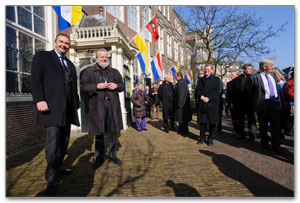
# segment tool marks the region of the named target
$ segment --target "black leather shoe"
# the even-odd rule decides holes
[[[281,154],[283,153],[281,147],[273,147],[273,149],[276,153]]]
[[[119,165],[121,165],[121,160],[119,158],[115,157],[109,157],[108,160],[113,163]]]
[[[95,169],[95,170],[101,166],[104,162],[104,160],[98,160],[94,162],[93,165],[93,169]]]
[[[73,173],[74,172],[70,169],[66,169],[62,168],[61,173],[61,175],[69,175]]]
[[[147,131],[147,129],[145,128],[141,130]]]
[[[167,128],[166,128],[163,130],[167,133],[169,133],[169,129]]]
[[[270,144],[262,144],[262,147],[267,150],[271,150],[270,146],[268,145]]]
[[[56,193],[57,187],[57,183],[53,181],[49,181],[51,182],[48,182],[46,192],[48,195],[52,195]]]
[[[246,137],[242,135],[238,135],[237,139],[240,140],[244,139]]]
[[[249,142],[253,142],[255,139],[255,137],[253,136],[249,137],[248,140]]]
[[[213,144],[213,139],[209,138],[208,141],[207,145],[210,146],[214,145]]]
[[[203,137],[204,138],[200,138],[200,139],[197,143],[197,144],[201,144],[205,142],[205,138]]]

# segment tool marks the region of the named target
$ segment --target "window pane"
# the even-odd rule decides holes
[[[31,54],[26,54],[21,52],[20,55],[20,72],[30,73],[31,71],[31,65],[33,57]]]
[[[43,42],[39,40],[35,39],[35,53],[39,52],[37,51],[42,51],[46,50],[46,43]]]
[[[32,22],[31,13],[26,10],[23,8],[18,6],[17,8],[18,16],[18,23],[28,29],[32,30]]]
[[[6,27],[6,45],[7,47],[16,48],[16,31],[13,29],[7,26]]]
[[[13,50],[9,48],[6,48],[6,69],[9,70],[17,71],[17,51]]]
[[[21,89],[22,93],[31,93],[30,84],[30,75],[22,74],[22,77],[21,82],[22,80]]]
[[[6,92],[11,93],[15,93],[13,94],[19,93],[18,86],[18,74],[10,72],[7,71],[6,74]]]
[[[15,11],[13,6],[6,6],[6,19],[8,19],[14,22],[15,22]]]
[[[44,6],[33,6],[33,12],[37,15],[43,18],[44,18]]]
[[[45,22],[39,18],[35,16],[34,17],[34,32],[35,32],[43,36],[45,36]]]
[[[31,53],[32,55],[33,51],[32,37],[28,36],[29,35],[24,34],[21,32],[19,32],[19,47],[21,48],[19,48],[21,52]]]

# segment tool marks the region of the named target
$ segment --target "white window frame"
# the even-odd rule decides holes
[[[169,22],[170,20],[170,6],[167,6],[167,18]]]
[[[178,47],[178,41],[176,40],[174,40],[174,59],[176,63],[178,60],[178,53],[179,53],[178,49],[179,45]]]
[[[167,34],[167,57],[171,59],[172,59],[172,36],[169,34]]]
[[[31,6],[31,10],[26,9],[22,6],[27,11],[31,13],[32,26],[31,30],[19,24],[18,19],[18,11],[17,6],[13,6],[15,13],[15,22],[9,20],[5,18],[6,21],[5,28],[8,27],[16,31],[16,45],[15,49],[17,53],[17,70],[8,70],[6,66],[6,72],[11,72],[19,75],[17,76],[18,84],[18,89],[19,93],[8,93],[5,88],[6,96],[6,102],[27,101],[32,101],[31,93],[23,93],[22,91],[21,74],[27,75],[31,75],[31,72],[24,72],[21,70],[20,45],[19,41],[20,33],[24,34],[32,38],[32,49],[33,47],[32,57],[36,54],[36,49],[35,40],[39,40],[45,44],[45,49],[48,50],[53,48],[53,44],[50,45],[49,41],[53,39],[54,31],[56,26],[55,25],[54,16],[54,12],[51,6],[44,6],[44,17],[37,16],[33,10],[33,6]],[[44,28],[45,36],[39,34],[34,31],[34,16],[36,16],[40,19],[44,21]]]
[[[128,20],[127,24],[128,22],[128,27],[129,27],[135,31],[138,32],[139,30],[139,15],[140,17],[139,12],[139,7],[137,6],[127,6],[127,12]],[[134,17],[133,13],[134,15],[134,11],[135,9],[135,14],[136,14]]]
[[[124,6],[105,6],[105,10],[112,15],[118,19],[122,22],[124,23]]]
[[[145,38],[150,42],[151,42],[151,34],[147,28],[145,26],[150,20],[151,16],[149,15],[151,15],[151,11],[149,6],[141,6],[142,12],[142,24],[143,30],[145,34]],[[147,9],[148,13],[149,14],[145,14],[144,9],[144,8]]]
[[[184,56],[183,47],[181,44],[180,49],[180,64],[183,65],[184,65]]]
[[[164,54],[164,31],[163,27],[160,27],[159,25],[159,31],[158,29],[159,33],[159,40],[158,38],[159,42],[159,50],[161,54]]]

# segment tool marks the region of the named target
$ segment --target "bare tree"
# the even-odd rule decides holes
[[[188,32],[194,32],[200,39],[201,43],[196,44],[198,50],[204,50],[207,54],[206,60],[201,61],[200,64],[204,64],[209,63],[215,65],[223,66],[221,77],[225,75],[229,67],[234,64],[244,62],[249,62],[249,60],[256,60],[263,55],[267,55],[271,53],[270,48],[266,46],[266,40],[275,36],[284,30],[287,22],[277,28],[271,25],[264,25],[262,19],[263,18],[257,18],[255,12],[249,10],[242,12],[239,6],[189,6],[185,9],[189,10],[188,17],[185,13],[185,17],[180,7],[177,11],[184,21],[186,28]]]

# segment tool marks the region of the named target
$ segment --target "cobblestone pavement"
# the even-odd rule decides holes
[[[138,132],[133,128],[124,131],[118,139],[121,146],[118,152],[118,156],[122,161],[122,165],[118,166],[106,161],[99,169],[93,170],[92,165],[94,158],[94,139],[92,135],[80,134],[71,136],[68,153],[64,162],[65,168],[73,168],[73,174],[62,177],[57,192],[54,196],[63,197],[181,197],[242,197],[277,196],[294,197],[294,156],[293,137],[287,137],[283,145],[284,153],[279,155],[272,151],[262,149],[257,138],[253,143],[245,140],[237,140],[232,134],[228,119],[223,120],[223,132],[216,137],[214,145],[210,147],[205,144],[198,145],[196,140],[200,130],[195,122],[196,116],[189,125],[190,135],[183,137],[175,132],[165,133],[162,129],[162,120],[147,120],[147,131]],[[6,164],[6,197],[41,197],[48,196],[45,192],[46,182],[44,175],[46,164],[44,146],[39,146],[8,158]]]

